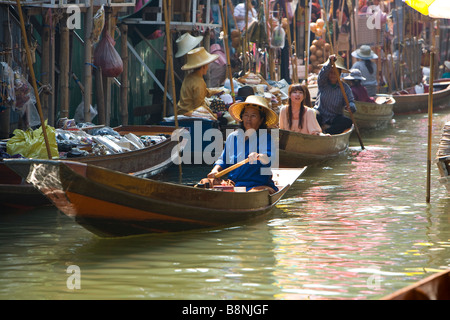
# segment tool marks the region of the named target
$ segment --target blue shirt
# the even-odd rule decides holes
[[[328,79],[328,75],[332,68],[331,64],[326,63],[322,68],[318,76],[318,94],[314,108],[318,110],[324,123],[330,123],[336,116],[343,115],[344,108],[346,107],[346,103],[341,91],[339,84],[332,85]],[[346,83],[342,82],[346,94],[348,99],[350,108],[353,113],[356,112],[356,108],[353,95],[350,87]]]
[[[243,129],[238,129],[229,135],[226,140],[223,152],[215,163],[224,169],[243,160],[245,160],[251,152],[255,152],[265,154],[272,160],[272,146],[276,146],[267,130],[261,130],[255,132],[246,139]],[[238,188],[240,186],[245,186],[248,191],[254,187],[261,186],[268,186],[277,191],[278,189],[275,185],[272,179],[272,174],[264,174],[261,169],[266,167],[269,172],[271,162],[265,165],[258,160],[256,163],[247,163],[235,169],[228,174],[228,178],[232,180]]]

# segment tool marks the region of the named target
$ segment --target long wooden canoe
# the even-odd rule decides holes
[[[359,101],[355,101],[355,103],[357,110],[353,115],[359,129],[378,129],[386,127],[387,125],[392,119],[394,115],[393,109],[395,102],[395,100],[391,98],[391,102],[383,104],[365,102]],[[345,115],[349,116],[347,111],[343,111]]]
[[[437,152],[435,161],[439,170],[440,176],[439,181],[447,190],[450,194],[450,121],[449,121],[444,125]]]
[[[382,298],[382,300],[450,300],[450,270],[447,270],[437,273],[419,281],[416,283],[399,290],[393,293]]]
[[[413,113],[424,113],[428,111],[428,101],[429,93],[424,93],[416,94],[413,87],[408,89],[394,93],[392,96],[396,101],[393,108],[394,115]],[[438,109],[444,109],[450,107],[450,85],[448,85],[438,91],[438,87],[434,88],[433,93],[433,108],[437,110]]]
[[[348,149],[350,136],[354,128],[352,128],[343,133],[329,136],[322,136],[306,134],[280,129],[279,132],[279,167],[301,167],[313,165],[340,155]]]
[[[268,213],[305,169],[280,169],[274,172],[274,179],[280,187],[279,191],[270,195],[267,190],[252,192],[228,192],[221,189],[205,189],[142,178],[79,162],[23,159],[9,159],[4,162],[22,176],[27,176],[27,181],[40,190],[58,209],[95,234],[102,237],[115,237],[154,233],[178,232],[206,228],[214,228],[237,223]]]
[[[172,141],[170,137],[175,130],[175,127],[165,126],[143,126],[121,126],[113,129],[122,135],[124,135],[130,132],[138,136],[154,136],[163,135],[168,139],[162,140],[158,140],[153,144],[144,148],[116,154],[80,157],[70,159],[73,161],[82,162],[114,170],[139,176],[145,176],[149,177],[159,173],[166,169],[172,164],[178,156],[176,150],[177,141]],[[48,200],[31,185],[22,181],[22,178],[8,168],[0,161],[0,204],[16,207],[34,207],[51,204]],[[182,140],[179,144],[181,152],[187,142]]]

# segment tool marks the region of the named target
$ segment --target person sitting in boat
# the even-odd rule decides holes
[[[365,80],[365,79],[362,75],[361,71],[358,69],[351,69],[349,74],[348,74],[342,78],[350,85],[355,102],[356,101],[368,102],[375,103],[375,102],[374,98],[369,96],[367,90],[360,82]]]
[[[209,64],[219,58],[219,54],[211,54],[206,51],[204,47],[200,47],[192,50],[187,53],[187,63],[180,68],[183,70],[194,70],[186,76],[183,81],[180,92],[180,99],[178,103],[178,114],[181,115],[191,116],[195,110],[200,108],[214,115],[207,105],[205,99],[206,97],[210,97],[214,95],[219,95],[224,91],[220,89],[208,89],[203,77],[207,74]]]
[[[307,86],[296,83],[297,84],[291,84],[288,89],[288,104],[281,107],[279,117],[279,129],[288,130],[306,134],[321,135],[322,133],[322,129],[317,120],[315,110],[312,108],[310,94]]]
[[[359,60],[353,64],[352,69],[359,69],[365,79],[361,84],[366,87],[369,96],[375,96],[377,92],[378,81],[377,80],[377,64],[371,60],[379,58],[371,49],[369,45],[362,45],[360,48],[352,52],[352,56]]]
[[[445,71],[443,74],[442,78],[450,78],[450,61],[445,61],[444,64],[446,70]]]
[[[268,107],[267,103],[264,97],[253,95],[249,95],[244,102],[239,102],[230,106],[229,111],[230,115],[237,121],[241,123],[241,129],[236,130],[227,137],[223,152],[216,162],[214,167],[207,176],[210,179],[215,179],[217,173],[235,164],[248,158],[248,162],[233,170],[228,174],[228,178],[233,182],[236,187],[246,187],[246,191],[268,190],[270,194],[274,193],[279,190],[275,185],[270,172],[271,160],[276,153],[273,149],[275,145],[268,128],[274,127],[278,125],[278,117],[276,113]]]
[[[345,68],[342,57],[334,55],[330,55],[328,61],[322,65],[322,68],[318,76],[318,94],[314,108],[318,112],[317,119],[322,128],[324,133],[335,134],[341,133],[352,127],[352,120],[344,115],[343,113],[346,102],[338,82],[341,72],[349,73],[349,71]],[[346,95],[348,100],[350,109],[354,113],[356,112],[356,108],[353,95],[351,89],[346,83],[342,83]],[[333,72],[331,61],[335,61],[335,66],[339,74],[338,76],[334,70]]]

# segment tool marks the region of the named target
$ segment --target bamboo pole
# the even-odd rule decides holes
[[[163,0],[164,4],[164,13],[166,33],[166,44],[168,55],[167,63],[169,67],[171,79],[173,104],[175,119],[175,125],[178,130],[177,106],[176,97],[176,91],[173,70],[173,61],[172,46],[171,37],[170,22],[171,16],[170,12],[171,6],[171,0]]]
[[[66,24],[67,17],[66,15],[61,26],[61,36],[60,43],[61,49],[60,60],[59,60],[61,76],[60,77],[61,98],[60,101],[60,118],[69,117],[69,88],[70,56],[70,41],[69,30]]]
[[[32,63],[32,59],[25,28],[25,24],[22,10],[20,0],[16,0],[17,2],[18,12],[20,20],[21,30],[25,48],[26,50],[26,54],[28,67],[32,81],[38,111],[41,123],[42,130],[45,142],[48,158],[52,159],[50,147],[47,134],[45,122],[43,114],[39,95],[37,86],[36,79]]]
[[[231,66],[230,59],[230,52],[228,46],[228,24],[224,17],[224,9],[222,0],[219,0],[219,8],[221,16],[222,22],[223,35],[224,39],[223,42],[224,42],[227,61],[227,66],[228,74],[230,81],[230,88],[231,94],[233,101],[234,104],[235,100],[235,96],[233,79]],[[227,4],[225,2],[225,9]]]
[[[86,28],[85,31],[85,37],[84,58],[85,62],[84,67],[84,120],[86,122],[91,122],[90,109],[92,98],[92,54],[93,56],[92,47],[92,38],[93,16],[93,5],[92,1],[88,1],[87,5],[88,5],[87,11],[85,15],[86,16],[85,23]]]
[[[121,121],[122,125],[127,125],[129,121],[128,106],[128,91],[129,87],[128,80],[128,50],[127,46],[128,38],[128,26],[124,23],[120,25],[121,35],[121,56],[123,64],[123,71],[121,75],[120,99],[121,103],[120,109],[121,111]]]
[[[50,40],[50,31],[51,27],[46,13],[42,15],[43,22],[44,20],[43,25],[41,37],[42,41],[41,64],[41,83],[45,86],[49,85],[50,79],[50,45],[51,47]],[[49,102],[48,90],[43,90],[41,98],[42,105],[44,117],[48,119],[49,113],[49,108],[48,110]]]
[[[95,79],[95,84],[97,104],[98,115],[97,117],[99,124],[103,125],[106,124],[105,102],[103,78],[101,68],[102,67],[98,66],[94,69]]]
[[[431,173],[431,156],[432,134],[432,124],[433,102],[433,85],[435,70],[434,66],[435,64],[434,62],[435,54],[432,49],[430,53],[430,70],[429,85],[428,108],[428,137],[427,160],[427,181],[426,185],[427,187],[426,202],[430,204],[430,195],[431,177],[430,179]]]
[[[311,0],[305,2],[305,51],[304,56],[305,76],[305,80],[306,86],[308,86],[309,58],[310,38],[310,26],[311,6]],[[308,27],[306,27],[306,24],[308,24]]]

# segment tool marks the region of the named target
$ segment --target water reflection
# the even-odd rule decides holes
[[[53,208],[45,208],[24,212],[2,211],[0,218],[0,299],[298,299],[377,299],[440,270],[450,267],[450,199],[444,187],[439,185],[437,168],[432,168],[432,204],[425,203],[426,169],[426,116],[415,115],[397,118],[393,125],[382,131],[362,132],[365,150],[361,150],[357,138],[352,138],[352,148],[339,158],[310,168],[292,187],[271,215],[245,225],[214,230],[157,236],[145,236],[113,240],[96,237]],[[69,290],[66,285],[68,275],[65,271],[69,265],[78,265],[81,270],[81,290]],[[209,172],[209,167],[183,167],[183,183],[195,183]],[[445,115],[435,115],[433,142],[434,153],[437,148],[441,127],[450,117]],[[174,167],[159,178],[172,181],[179,181],[178,167]]]

